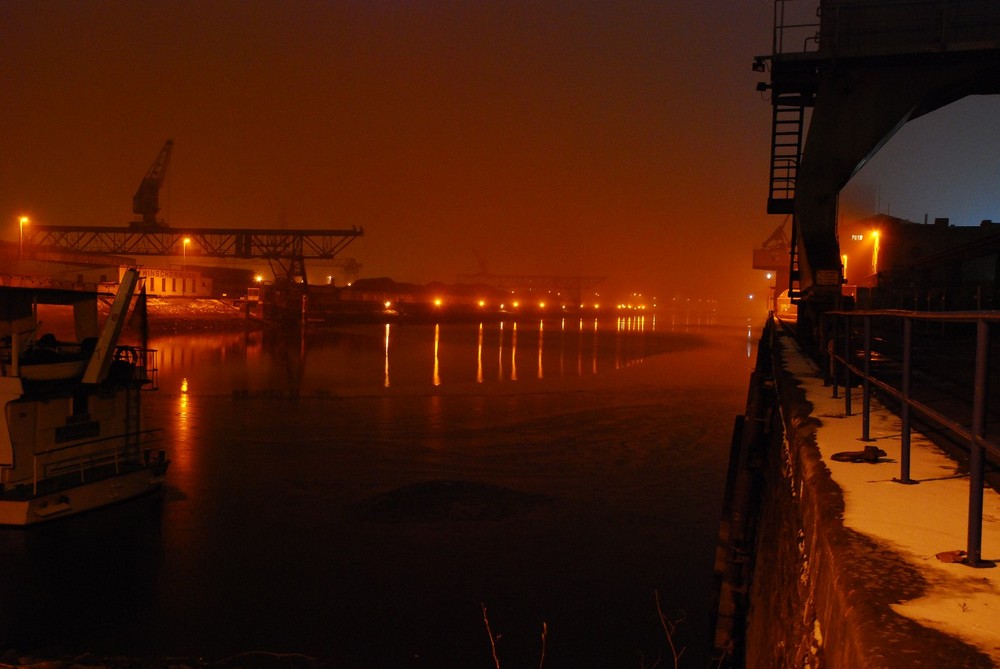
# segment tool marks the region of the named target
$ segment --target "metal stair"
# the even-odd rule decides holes
[[[772,137],[770,175],[770,189],[767,207],[768,214],[792,214],[794,206],[795,186],[802,151],[805,108],[807,101],[804,96],[797,92],[781,95],[775,92],[775,98],[772,103]]]
[[[774,90],[772,102],[772,137],[770,175],[770,189],[767,206],[768,214],[792,215],[789,279],[789,296],[794,303],[801,297],[797,237],[797,223],[794,218],[795,187],[802,153],[805,116],[805,108],[813,104],[811,93],[798,90],[781,92]]]

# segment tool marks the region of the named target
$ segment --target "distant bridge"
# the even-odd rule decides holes
[[[300,230],[191,228],[184,229],[161,226],[139,228],[39,225],[33,224],[24,228],[25,243],[36,248],[53,248],[78,253],[159,256],[185,256],[190,252],[200,257],[226,258],[246,260],[264,259],[278,263],[290,280],[305,283],[304,260],[332,260],[353,241],[364,234],[363,228],[355,227],[337,230]]]

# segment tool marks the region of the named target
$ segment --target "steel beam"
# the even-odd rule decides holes
[[[254,229],[176,228],[141,229],[109,227],[33,225],[25,229],[25,242],[38,249],[52,248],[82,253],[133,255],[174,256],[184,255],[184,239],[191,239],[186,253],[200,257],[251,259],[308,259],[331,260],[354,240],[364,234],[363,228],[355,227],[337,230],[276,230]]]

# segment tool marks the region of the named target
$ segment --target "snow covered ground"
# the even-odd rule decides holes
[[[891,547],[926,578],[930,588],[923,597],[893,605],[899,614],[963,640],[983,650],[1000,666],[1000,568],[973,568],[961,563],[942,561],[936,554],[966,549],[967,543],[969,476],[960,472],[957,464],[921,433],[911,433],[911,478],[920,483],[906,486],[892,480],[900,476],[901,419],[873,399],[870,428],[871,444],[887,452],[877,464],[841,462],[831,459],[836,452],[863,450],[867,442],[862,442],[861,389],[853,389],[853,415],[846,417],[843,394],[836,400],[814,365],[793,346],[790,337],[783,353],[786,369],[800,380],[808,401],[813,405],[813,416],[822,421],[816,439],[824,461],[836,483],[843,489],[845,500],[844,525]],[[982,528],[982,559],[1000,561],[1000,495],[987,487],[984,498]]]

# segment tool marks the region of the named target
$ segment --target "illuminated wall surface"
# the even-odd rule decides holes
[[[995,235],[1000,227],[995,223],[984,221],[979,226],[953,226],[947,218],[928,223],[918,223],[883,215],[842,222],[839,229],[840,245],[846,261],[848,284],[871,287],[877,284],[876,273],[904,269],[916,263]],[[966,262],[963,268],[963,281],[992,283],[996,277],[994,261],[986,257],[985,262],[977,263]]]

